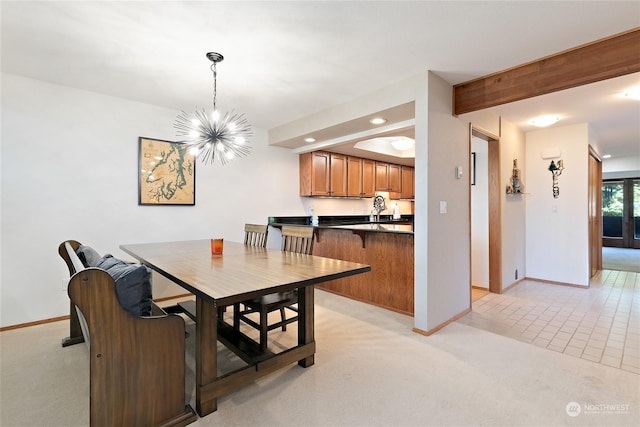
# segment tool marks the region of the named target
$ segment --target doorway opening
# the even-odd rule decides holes
[[[625,248],[640,248],[640,179],[625,178],[623,179],[603,180],[602,187],[602,215],[603,225],[602,230],[603,246]]]
[[[470,198],[471,250],[470,258],[471,268],[471,302],[489,293],[502,293],[501,262],[502,258],[501,237],[500,156],[499,137],[470,124],[469,142]]]

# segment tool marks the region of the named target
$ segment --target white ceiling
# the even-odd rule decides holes
[[[218,104],[221,109],[243,111],[253,126],[270,129],[353,99],[430,69],[453,85],[640,26],[640,2],[580,1],[474,1],[470,2],[416,1],[225,2],[221,1],[195,2],[152,1],[148,2],[56,2],[1,1],[1,71],[178,110],[192,110],[195,106],[210,107],[213,81],[206,52],[217,51],[226,57],[218,66]],[[494,108],[505,118],[527,130],[526,119],[540,112],[561,114],[568,121],[590,122],[602,146],[618,155],[638,155],[640,136],[640,103],[611,98],[626,86],[640,83],[640,76],[634,75]]]

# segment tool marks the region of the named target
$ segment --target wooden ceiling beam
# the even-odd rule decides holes
[[[640,27],[622,33],[499,72],[466,82],[454,86],[453,114],[457,115],[571,88],[640,71]]]

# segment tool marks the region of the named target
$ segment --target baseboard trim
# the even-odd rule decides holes
[[[45,319],[40,320],[31,322],[24,323],[3,327],[0,328],[0,332],[17,329],[44,324],[51,323],[64,320],[68,320],[70,316],[66,315],[67,316],[63,316]]]
[[[13,325],[4,327],[0,327],[0,332],[28,327],[34,326],[42,324],[46,324],[64,320],[69,320],[70,316],[68,315],[45,319]],[[193,294],[187,293],[181,295],[159,298],[154,300],[154,302],[161,302],[169,300],[187,297],[191,296]]]
[[[522,278],[509,285],[505,288],[503,288],[501,293],[503,293],[519,284],[525,280],[526,280],[526,278]]]
[[[187,293],[183,294],[172,296],[155,299],[154,298],[154,302],[162,302],[175,299],[189,297],[193,296],[194,295],[190,293]]]
[[[535,281],[537,282],[550,284],[564,286],[587,289],[588,287],[589,289],[589,285],[572,284],[572,283],[554,281],[536,278],[530,277],[526,277],[526,280]]]
[[[446,321],[433,328],[426,331],[418,328],[412,328],[412,331],[421,335],[429,336],[435,333],[464,316],[472,311],[470,307]]]

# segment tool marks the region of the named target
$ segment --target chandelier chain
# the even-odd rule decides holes
[[[211,68],[213,75],[213,111],[216,111],[216,107],[217,87],[217,78],[216,61],[213,61],[213,62],[210,68]]]

